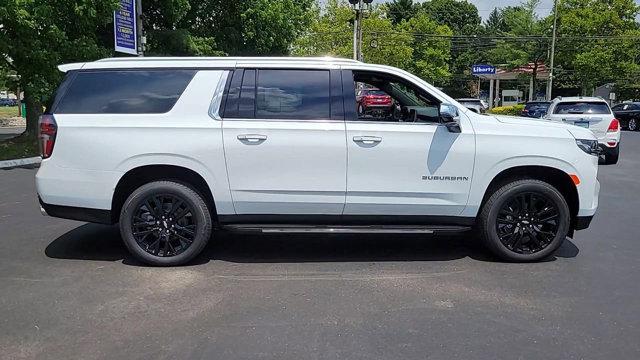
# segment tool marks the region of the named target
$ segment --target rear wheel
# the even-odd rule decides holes
[[[570,225],[570,213],[568,205],[562,195],[552,185],[538,180],[528,179],[510,182],[497,190],[484,205],[479,218],[479,222],[481,237],[488,249],[502,260],[520,262],[538,261],[551,255],[564,241],[569,231]]]
[[[638,126],[637,121],[636,119],[630,119],[627,126],[628,130],[632,131],[636,131],[638,130]]]
[[[603,164],[606,165],[612,165],[617,163],[619,159],[620,145],[619,143],[616,147],[612,148],[605,148],[604,155],[604,159]]]
[[[163,266],[172,266],[184,264],[196,257],[203,249],[211,236],[212,222],[210,213],[204,200],[198,193],[186,185],[169,181],[158,181],[146,184],[135,190],[124,203],[120,216],[120,231],[125,244],[131,253],[139,260],[150,265]]]

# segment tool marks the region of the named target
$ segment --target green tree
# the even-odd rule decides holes
[[[531,68],[532,72],[533,88],[537,90],[537,77],[541,67],[543,66],[547,59],[549,47],[549,43],[544,36],[546,31],[546,23],[537,18],[536,11],[540,0],[527,0],[519,6],[506,8],[501,11],[501,29],[495,33],[503,38],[497,42],[497,46],[487,51],[487,57],[492,63],[501,65],[509,69],[526,66]]]
[[[465,0],[433,0],[422,3],[422,11],[424,11],[434,20],[439,24],[448,26],[455,34],[476,34],[480,28],[481,20],[476,6]]]
[[[410,19],[400,24],[399,29],[411,35],[410,47],[413,49],[412,61],[408,67],[408,70],[438,86],[445,85],[451,76],[449,68],[451,45],[450,37],[454,33],[445,25],[440,25],[435,22],[425,13],[421,13]],[[428,36],[424,34],[429,34],[435,36]]]
[[[238,1],[218,0],[196,1],[191,0],[189,9],[179,20],[175,26],[180,29],[188,29],[188,34],[201,40],[198,44],[206,43],[210,47],[231,55],[238,55],[242,56],[251,55],[257,56],[264,55],[284,55],[289,53],[292,42],[305,30],[311,20],[314,0],[250,0]]]
[[[26,135],[33,135],[36,131],[38,118],[41,113],[44,100],[51,95],[63,75],[56,69],[57,65],[67,62],[90,60],[110,55],[113,51],[106,46],[105,39],[112,38],[109,26],[113,21],[113,12],[118,6],[118,0],[4,0],[0,5],[0,66],[14,71],[19,77],[21,86],[24,90],[27,110],[27,126]]]
[[[446,26],[437,24],[426,14],[419,14],[396,25],[386,16],[385,7],[376,7],[363,19],[363,59],[368,62],[394,66],[410,71],[427,80],[439,84],[446,83],[450,75],[448,63],[451,45],[449,37],[453,32]],[[345,3],[334,0],[329,0],[324,9],[315,8],[314,17],[307,32],[294,43],[293,54],[300,56],[323,56],[328,55],[351,58],[353,51],[353,10]]]
[[[583,94],[590,94],[594,87],[610,82],[627,82],[629,76],[636,76],[640,71],[637,61],[640,54],[637,40],[640,36],[640,32],[635,19],[640,13],[640,7],[632,0],[564,0],[559,3],[558,10],[558,34],[559,38],[556,55],[560,78],[558,82],[560,86],[567,86],[578,85],[582,90]]]
[[[495,34],[506,31],[506,26],[503,15],[501,10],[497,8],[494,8],[487,19],[484,24],[485,32],[489,34]]]
[[[394,25],[398,24],[404,20],[408,20],[412,18],[416,13],[417,7],[412,0],[394,0],[390,3],[386,4],[385,12],[387,16],[391,20]]]

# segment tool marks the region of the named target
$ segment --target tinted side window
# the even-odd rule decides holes
[[[240,118],[246,118],[250,119],[255,117],[255,101],[256,91],[255,87],[256,83],[256,70],[245,70],[242,83],[238,114]]]
[[[244,71],[243,69],[238,69],[233,72],[233,74],[228,91],[224,113],[223,117],[234,118],[239,118],[239,102],[242,83]]]
[[[164,113],[169,111],[175,104],[195,74],[196,70],[127,70],[125,71],[90,71],[77,73],[73,81],[69,86],[56,108],[55,113],[78,114],[92,114],[157,113]]]
[[[256,111],[256,118],[267,119],[331,119],[330,92],[330,78],[329,71],[321,70],[259,70],[257,82]]]

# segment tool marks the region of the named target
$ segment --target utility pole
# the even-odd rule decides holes
[[[136,0],[136,27],[137,39],[136,39],[138,46],[138,56],[142,57],[144,54],[146,42],[146,37],[143,32],[143,19],[142,0]]]
[[[362,25],[363,15],[365,4],[369,7],[373,0],[349,0],[349,2],[353,7],[355,13],[354,22],[353,45],[353,60],[363,61],[362,48],[362,32],[363,27]]]
[[[362,24],[363,16],[363,9],[362,0],[360,0],[360,10],[358,13],[358,55],[357,59],[358,61],[362,61],[363,60],[362,49],[362,28],[363,28]]]
[[[547,83],[547,87],[546,96],[548,101],[552,101],[552,91],[554,75],[554,67],[555,49],[557,28],[558,8],[558,0],[554,0],[554,18],[552,40],[550,58],[550,70],[549,79]]]
[[[354,60],[358,60],[359,53],[358,50],[359,31],[360,9],[359,5],[361,1],[362,0],[357,0],[357,1],[358,2],[350,1],[354,8],[355,14],[354,21],[353,44],[353,58]]]

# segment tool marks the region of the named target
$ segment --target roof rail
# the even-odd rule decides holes
[[[354,63],[361,63],[360,61],[349,59],[333,57],[326,56],[328,57],[124,57],[106,58],[95,61],[98,62],[133,62],[156,61],[225,61],[281,61],[304,62],[331,62]]]

